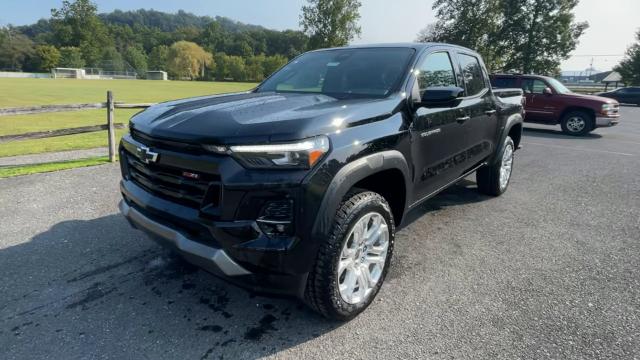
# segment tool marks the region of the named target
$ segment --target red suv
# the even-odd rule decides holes
[[[493,88],[519,88],[523,89],[526,100],[525,112],[526,111],[525,121],[553,125],[560,124],[564,132],[570,135],[585,135],[598,127],[605,127],[617,125],[619,121],[619,103],[613,99],[597,96],[577,94],[572,92],[559,81],[550,77],[534,75],[495,74],[490,77]]]

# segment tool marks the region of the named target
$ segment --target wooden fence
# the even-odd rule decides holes
[[[71,104],[61,105],[48,105],[0,109],[0,117],[7,116],[46,113],[89,110],[107,108],[107,114],[106,124],[53,130],[0,136],[0,143],[21,140],[47,138],[68,135],[94,132],[107,130],[108,136],[108,153],[110,162],[114,162],[116,158],[116,150],[115,129],[125,128],[127,126],[122,123],[115,123],[115,109],[119,108],[124,109],[144,109],[154,104],[146,103],[128,104],[115,102],[112,91],[107,91],[107,101],[103,103]]]

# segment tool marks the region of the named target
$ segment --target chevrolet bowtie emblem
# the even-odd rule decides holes
[[[140,160],[144,163],[147,164],[151,162],[156,162],[159,154],[152,151],[147,147],[142,146],[137,148],[137,155]]]

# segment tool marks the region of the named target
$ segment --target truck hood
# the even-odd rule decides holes
[[[575,93],[570,93],[568,94],[564,94],[564,96],[573,98],[575,99],[585,101],[583,100],[589,101],[596,102],[600,104],[611,103],[617,103],[617,101],[613,99],[600,96],[592,95],[587,95]]]
[[[355,126],[364,122],[380,120],[390,116],[402,102],[403,98],[399,95],[393,95],[384,99],[352,99],[342,100],[319,94],[281,93],[256,93],[248,92],[186,99],[157,104],[131,118],[131,125],[133,129],[154,137],[197,143],[222,144],[240,144],[250,142],[266,142],[296,140],[312,136],[329,133],[340,128]]]

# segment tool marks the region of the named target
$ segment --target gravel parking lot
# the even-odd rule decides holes
[[[512,359],[517,358],[640,358],[640,108],[624,107],[620,126],[597,130],[587,138],[566,137],[558,129],[527,125],[522,149],[518,154],[510,190],[500,199],[478,195],[473,181],[464,181],[410,214],[413,221],[399,232],[391,272],[375,303],[357,319],[346,324],[326,321],[293,300],[260,296],[232,286],[177,259],[132,229],[117,212],[119,168],[110,165],[0,180],[0,359],[139,359],[340,358]]]

